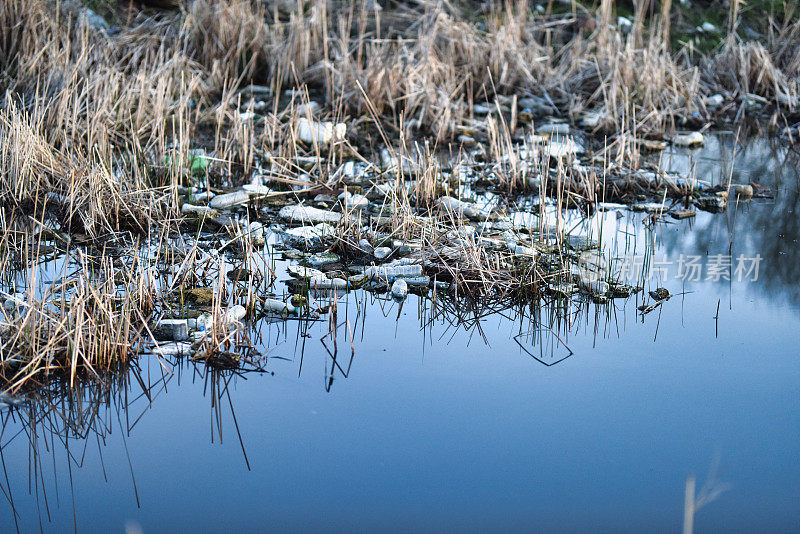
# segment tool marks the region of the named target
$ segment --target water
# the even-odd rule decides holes
[[[510,310],[473,320],[466,310],[462,321],[414,295],[403,305],[356,292],[340,302],[334,364],[328,324],[264,323],[257,325],[269,358],[267,374],[219,375],[185,362],[175,362],[174,374],[166,374],[153,359],[144,360],[138,378],[149,387],[149,401],[137,379],[92,402],[71,406],[84,414],[65,446],[62,415],[70,405],[37,403],[3,411],[2,459],[5,469],[0,485],[13,502],[20,530],[79,531],[341,531],[345,530],[432,531],[678,531],[682,525],[685,480],[691,474],[721,493],[695,514],[696,532],[796,532],[800,521],[800,374],[796,333],[800,328],[800,275],[798,153],[759,140],[733,150],[733,136],[722,136],[699,152],[676,152],[668,165],[679,170],[695,167],[698,177],[726,180],[734,159],[733,183],[755,181],[770,188],[776,198],[754,200],[720,215],[699,213],[697,219],[655,226],[655,253],[669,268],[649,286],[664,285],[677,295],[643,317],[636,309],[644,297],[614,301],[614,307],[575,303],[558,322],[544,309],[534,325],[529,311]],[[762,255],[757,281],[676,280],[678,258],[729,254],[736,257]],[[0,518],[5,532],[16,528],[11,505],[6,505]],[[637,255],[653,237],[642,231],[633,238]]]

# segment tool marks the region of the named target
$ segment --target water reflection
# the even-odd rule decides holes
[[[250,369],[223,370],[188,360],[153,358],[140,360],[144,367],[134,364],[117,372],[105,373],[89,381],[83,381],[72,387],[65,381],[53,380],[32,391],[15,395],[4,393],[0,399],[0,459],[5,477],[0,483],[0,490],[8,503],[17,531],[32,518],[22,522],[16,504],[20,498],[34,499],[39,526],[54,521],[54,514],[64,514],[76,498],[72,470],[82,468],[91,449],[95,448],[104,480],[108,483],[103,450],[114,434],[120,437],[127,461],[131,488],[138,507],[140,502],[136,479],[135,462],[128,449],[127,440],[151,410],[168,392],[170,387],[181,387],[183,382],[202,383],[204,396],[210,401],[211,443],[223,441],[223,418],[230,417],[248,471],[250,466],[230,392],[236,382],[247,375],[261,372]],[[3,451],[27,441],[28,448],[28,473],[27,488],[23,481],[10,479]],[[60,494],[64,487],[68,487],[70,495]],[[73,522],[77,530],[78,519],[74,516]]]
[[[776,198],[752,201],[722,215],[699,214],[695,221],[664,221],[642,230],[642,214],[598,214],[596,220],[614,254],[667,255],[728,253],[760,253],[766,260],[757,283],[645,281],[645,290],[630,298],[599,303],[583,297],[566,298],[550,295],[536,302],[435,292],[401,302],[365,292],[324,293],[328,311],[317,319],[301,318],[285,322],[265,317],[250,326],[248,336],[263,357],[258,368],[220,368],[178,357],[144,357],[126,371],[83,383],[74,391],[55,381],[39,391],[2,399],[0,445],[0,488],[9,508],[2,520],[19,529],[118,528],[132,517],[153,529],[274,528],[346,530],[395,518],[397,529],[452,527],[468,530],[539,525],[546,530],[677,530],[687,472],[705,469],[712,453],[722,447],[722,477],[737,484],[697,515],[698,529],[727,530],[732,526],[787,530],[797,516],[797,397],[798,369],[790,339],[798,325],[797,188],[797,152],[759,142],[736,149],[724,139],[697,152],[672,153],[668,164],[722,180],[734,162],[734,182],[754,181],[770,189]],[[667,285],[676,296],[647,315],[638,310],[656,285]],[[758,302],[784,298],[792,305],[751,315],[752,300],[739,298],[742,288]],[[715,337],[714,305],[726,294],[730,307],[719,341]],[[91,501],[109,504],[106,493],[125,503],[91,511]],[[769,351],[769,365],[762,365],[750,355]],[[186,483],[203,486],[203,495],[182,488]],[[173,493],[186,490],[192,497],[183,502]]]
[[[358,353],[357,347],[367,336],[389,334],[383,325],[375,335],[374,322],[394,322],[394,335],[413,335],[407,328],[400,334],[400,317],[404,309],[416,315],[423,346],[447,345],[457,337],[477,340],[488,348],[502,339],[511,339],[519,347],[521,356],[548,367],[561,363],[574,354],[567,341],[584,330],[593,337],[620,335],[619,312],[625,304],[596,304],[585,298],[550,298],[532,302],[517,302],[511,297],[475,299],[467,296],[435,292],[400,302],[389,297],[362,292],[325,295],[329,302],[328,315],[317,320],[299,319],[286,321],[262,320],[254,324],[252,341],[266,357],[256,365],[215,365],[215,361],[152,355],[144,357],[124,369],[81,382],[74,388],[56,379],[26,393],[4,396],[0,417],[0,461],[5,462],[2,451],[28,442],[28,482],[6,478],[0,485],[18,530],[20,517],[16,507],[20,499],[33,499],[39,524],[52,522],[55,514],[66,514],[74,498],[73,470],[84,468],[86,455],[95,450],[106,484],[104,451],[113,434],[120,436],[127,463],[131,491],[138,507],[141,501],[136,481],[136,460],[128,451],[127,441],[157,403],[164,402],[170,390],[190,384],[202,384],[202,393],[210,407],[210,443],[223,443],[223,428],[228,428],[240,446],[243,465],[250,470],[247,447],[236,414],[237,400],[234,392],[239,381],[265,373],[274,375],[277,363],[295,364],[298,375],[318,372],[304,368],[304,358],[324,359],[323,387],[329,393],[337,379],[348,379]],[[503,325],[502,330],[491,332],[485,329],[487,320]],[[58,493],[68,487],[70,495]]]
[[[771,198],[730,204],[732,208],[719,217],[701,213],[689,226],[690,232],[664,232],[663,241],[666,252],[673,257],[688,250],[701,255],[730,252],[731,256],[760,254],[763,258],[758,285],[752,290],[795,304],[800,303],[800,260],[800,219],[798,209],[800,205],[800,148],[772,139],[760,139],[737,143],[734,133],[711,138],[707,146],[695,152],[670,153],[666,161],[667,169],[685,172],[694,171],[698,177],[709,178],[716,183],[753,183],[765,188]]]

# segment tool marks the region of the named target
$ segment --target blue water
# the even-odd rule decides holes
[[[63,443],[40,428],[36,457],[26,433],[11,437],[31,417],[3,409],[2,459],[8,476],[0,484],[12,496],[20,531],[69,531],[76,524],[81,532],[244,531],[419,531],[680,532],[687,475],[696,474],[698,491],[708,481],[722,493],[695,513],[695,532],[797,532],[800,527],[800,357],[796,346],[800,327],[797,170],[791,152],[759,141],[733,152],[733,138],[722,137],[701,152],[677,152],[671,165],[682,167],[697,161],[698,171],[725,177],[733,160],[734,182],[755,179],[771,188],[776,199],[758,199],[723,214],[658,226],[656,252],[674,260],[680,255],[727,253],[733,233],[733,253],[765,256],[756,282],[663,282],[676,296],[642,319],[636,308],[642,299],[616,300],[612,310],[589,302],[573,309],[567,325],[553,326],[561,342],[543,325],[536,346],[525,335],[518,338],[529,352],[548,362],[573,354],[553,366],[542,365],[512,338],[535,327],[512,311],[482,318],[479,329],[450,326],[439,317],[429,322],[430,306],[414,295],[402,306],[356,292],[340,302],[338,321],[349,320],[354,333],[352,362],[346,323],[338,329],[338,364],[331,384],[331,358],[319,339],[328,331],[326,323],[311,327],[303,351],[298,345],[298,323],[260,325],[270,373],[231,378],[225,394],[215,395],[203,368],[182,364],[149,403],[135,381],[128,388],[128,410],[117,393],[110,405],[99,403],[104,438],[69,439],[70,463]],[[147,359],[141,377],[158,392],[162,373],[157,363]],[[0,519],[4,532],[16,528],[10,505],[5,504]],[[41,471],[33,472],[32,458],[38,458]]]

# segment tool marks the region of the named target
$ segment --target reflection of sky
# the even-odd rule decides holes
[[[797,183],[800,176],[800,152],[784,146],[773,146],[765,140],[759,140],[733,150],[734,136],[712,138],[708,147],[695,152],[683,151],[669,162],[672,169],[686,171],[695,165],[697,176],[709,176],[723,182],[730,176],[733,183],[755,182],[769,189],[774,198],[741,203],[736,210],[730,209],[719,217],[700,213],[695,221],[679,223],[670,231],[664,232],[663,241],[667,255],[686,254],[727,254],[732,241],[731,255],[735,258],[740,255],[753,256],[758,254],[763,258],[757,284],[747,284],[748,291],[770,299],[787,300],[795,306],[800,303],[800,250],[797,245],[800,234],[800,219],[797,214],[800,203],[800,188]],[[723,163],[715,165],[711,156],[716,153],[722,154]],[[729,163],[735,161],[732,174]]]
[[[349,296],[347,312],[356,333],[355,354],[349,378],[338,377],[328,394],[323,378],[331,363],[319,340],[327,330],[320,324],[308,333],[302,373],[298,379],[297,324],[263,326],[262,331],[276,357],[269,365],[275,375],[238,380],[230,391],[252,472],[246,470],[229,407],[224,403],[223,444],[210,444],[212,410],[201,379],[193,384],[189,373],[159,398],[126,439],[143,508],[137,509],[119,426],[101,449],[109,483],[104,482],[97,444],[89,440],[84,467],[72,469],[79,531],[119,530],[128,518],[139,522],[145,531],[396,530],[678,531],[681,525],[684,477],[696,472],[700,487],[715,454],[721,456],[720,479],[732,488],[696,514],[696,531],[791,532],[800,524],[800,371],[795,338],[800,325],[796,301],[774,297],[787,291],[797,262],[791,253],[772,256],[781,274],[751,285],[696,283],[640,322],[633,301],[617,303],[611,314],[591,304],[586,314],[576,314],[565,342],[575,355],[552,367],[544,367],[522,351],[511,337],[529,326],[491,316],[480,323],[487,343],[476,332],[454,331],[438,321],[422,336],[416,296],[407,301],[396,324],[397,305],[370,306],[365,321],[356,323],[356,298]],[[672,224],[657,235],[667,255],[724,252],[729,242],[729,217],[700,214],[696,221]],[[736,213],[734,254],[765,244],[787,223],[772,220],[774,202],[756,202]],[[2,450],[25,531],[37,529],[36,500],[27,495],[28,447],[18,439]],[[58,508],[52,485],[48,492],[55,530],[72,529],[71,502],[63,448],[54,448],[59,480]],[[349,342],[339,338],[340,353],[349,357]],[[12,525],[7,508],[0,522]],[[54,463],[46,453],[42,464]]]

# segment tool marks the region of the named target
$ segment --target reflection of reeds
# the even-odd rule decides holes
[[[232,393],[238,379],[251,368],[240,368],[235,371],[224,371],[204,365],[193,364],[186,360],[163,359],[140,366],[134,363],[122,365],[117,369],[99,371],[95,377],[70,383],[62,380],[49,380],[22,394],[12,395],[0,392],[0,462],[4,473],[12,472],[0,480],[0,494],[8,502],[18,531],[27,531],[34,518],[20,516],[15,504],[27,493],[43,506],[37,506],[39,525],[49,522],[63,502],[59,488],[66,486],[72,492],[74,471],[83,466],[91,447],[96,446],[106,481],[104,450],[119,438],[128,461],[134,498],[138,505],[140,497],[135,475],[136,458],[128,449],[127,440],[139,423],[167,391],[167,386],[174,381],[179,385],[186,380],[202,382],[211,407],[211,441],[222,443],[223,422],[229,415],[247,467],[249,463],[241,430],[238,425]],[[27,481],[14,479],[14,471],[5,465],[6,459],[2,452],[17,446],[25,447],[27,439],[30,467]],[[48,456],[53,454],[53,463],[61,449],[65,452],[66,465],[50,470]],[[82,523],[82,518],[74,517],[75,528]],[[71,497],[73,503],[81,497],[73,493]]]
[[[419,300],[419,317],[421,330],[431,337],[437,327],[444,327],[436,341],[449,341],[461,330],[482,339],[489,347],[494,343],[484,330],[488,319],[502,320],[510,326],[509,336],[514,340],[523,352],[544,365],[555,365],[573,354],[568,341],[583,328],[592,335],[601,337],[618,333],[617,310],[612,301],[602,304],[596,304],[578,296],[569,297],[552,295],[535,301],[523,300],[511,295],[486,295],[479,298],[447,292],[438,292]]]
[[[689,475],[686,480],[685,489],[683,526],[683,534],[692,534],[694,525],[694,517],[697,511],[708,504],[714,501],[729,489],[729,485],[721,482],[717,479],[717,473],[720,459],[718,453],[712,460],[710,471],[707,479],[700,491],[696,493],[696,479],[694,475]]]

